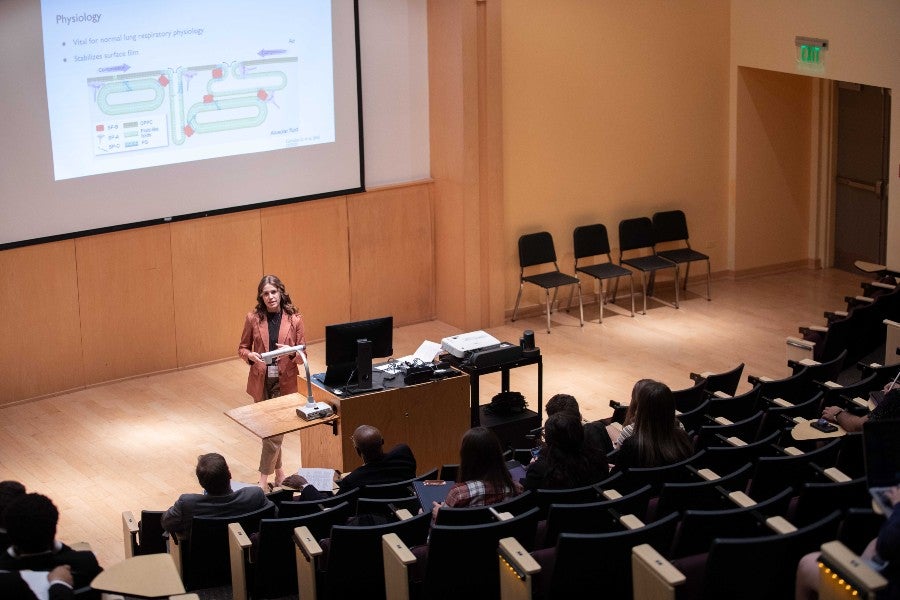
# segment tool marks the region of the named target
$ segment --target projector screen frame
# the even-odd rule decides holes
[[[347,0],[352,4],[354,49],[353,59],[355,63],[356,125],[356,132],[358,151],[358,185],[316,193],[293,196],[277,197],[260,201],[188,212],[132,221],[32,237],[25,239],[0,242],[0,251],[97,235],[227,214],[349,195],[364,193],[366,189],[365,179],[363,101],[359,9],[358,0]],[[86,177],[108,177],[110,173]],[[181,163],[180,168],[191,163]],[[115,177],[122,173],[113,173]],[[52,182],[54,186],[60,182]]]

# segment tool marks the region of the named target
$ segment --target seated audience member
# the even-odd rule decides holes
[[[10,503],[4,513],[11,545],[6,552],[0,553],[0,571],[51,571],[63,565],[71,566],[72,584],[76,589],[86,587],[101,570],[94,553],[87,551],[77,551],[55,539],[59,515],[58,510],[50,499],[40,494],[30,493],[21,496]],[[56,572],[55,577],[60,581],[68,583],[64,570]]]
[[[605,455],[613,450],[612,442],[606,429],[607,423],[598,421],[584,423],[584,440],[586,445],[591,447]],[[563,411],[573,412],[578,418],[580,423],[584,421],[577,400],[569,394],[556,394],[548,400],[545,409],[548,418],[557,413]]]
[[[504,459],[500,441],[492,431],[485,427],[476,427],[467,431],[462,438],[460,449],[460,459],[457,483],[451,487],[443,503],[433,503],[433,513],[436,517],[438,508],[445,505],[449,507],[484,506],[498,503],[522,493],[523,487],[517,482],[513,481]]]
[[[615,460],[615,468],[642,467],[654,467],[675,463],[692,455],[692,445],[690,439],[677,419],[675,413],[675,402],[671,390],[664,384],[651,380],[641,380],[636,384],[629,410],[632,417],[630,432],[621,442]]]
[[[900,600],[900,547],[900,509],[894,508],[890,516],[882,526],[877,538],[870,542],[860,557],[888,580],[888,587],[877,594],[879,599]],[[818,565],[819,553],[814,552],[804,556],[798,563],[796,579],[795,596],[796,600],[812,600],[818,598],[820,578]],[[892,506],[897,507],[900,502],[900,486],[896,486],[885,493]]]
[[[24,485],[17,481],[8,480],[0,482],[0,552],[4,551],[10,546],[5,523],[3,519],[3,513],[8,505],[15,499],[26,494],[26,490]]]
[[[537,458],[528,466],[524,483],[525,489],[551,488],[558,489],[578,487],[599,482],[608,475],[608,466],[605,455],[585,442],[585,430],[577,413],[566,411],[555,413],[548,418],[544,427],[544,443]]]
[[[900,387],[894,387],[892,383],[885,387],[890,391],[885,392],[881,400],[868,414],[860,416],[852,414],[837,406],[829,406],[824,408],[822,414],[823,418],[842,427],[845,431],[852,432],[862,431],[864,423],[870,420],[877,420],[896,419],[900,418]]]
[[[410,447],[403,443],[397,444],[386,453],[384,451],[384,438],[378,429],[369,425],[361,425],[352,433],[351,440],[357,453],[365,463],[338,481],[339,492],[344,492],[354,488],[377,484],[398,482],[416,477],[416,461]],[[304,490],[312,488],[308,485]]]
[[[0,570],[0,589],[3,593],[4,600],[38,600],[45,597],[49,600],[67,600],[74,598],[72,569],[67,565],[62,565],[51,569],[44,577],[44,572],[31,572],[32,576],[45,579],[45,583],[30,578],[28,583],[19,572]],[[30,584],[35,586],[36,590],[31,589]]]
[[[177,534],[182,538],[189,538],[191,522],[194,516],[217,517],[237,516],[264,508],[273,504],[259,486],[249,486],[232,491],[230,470],[224,457],[216,452],[199,456],[195,475],[206,493],[194,493],[182,494],[162,516],[161,521],[163,528],[171,534]]]

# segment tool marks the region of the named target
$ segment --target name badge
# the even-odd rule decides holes
[[[279,374],[277,364],[267,365],[267,378],[278,378]]]

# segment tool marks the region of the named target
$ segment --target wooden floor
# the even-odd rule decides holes
[[[223,414],[227,410],[245,404],[246,365],[237,360],[125,381],[0,409],[0,479],[15,479],[53,499],[61,511],[59,538],[67,542],[89,541],[104,566],[124,558],[120,517],[122,510],[166,509],[180,493],[199,490],[193,471],[198,454],[215,451],[227,456],[235,480],[255,481],[260,441]],[[677,389],[690,386],[689,371],[723,371],[743,362],[747,364],[739,391],[747,389],[746,374],[786,376],[785,336],[796,335],[798,325],[823,323],[822,311],[841,307],[844,296],[858,293],[862,275],[833,270],[800,271],[713,283],[713,301],[706,302],[701,284],[691,287],[679,310],[650,300],[648,314],[631,317],[619,307],[610,308],[602,325],[597,323],[597,305],[586,306],[584,328],[578,326],[577,313],[554,313],[552,334],[545,333],[543,315],[525,318],[488,331],[500,340],[517,342],[524,329],[533,329],[544,358],[544,401],[558,391],[576,395],[588,420],[610,415],[609,399],[627,400],[634,381],[648,376]],[[437,321],[396,329],[394,343],[395,356],[411,354],[424,339],[436,341],[461,331]],[[522,392],[533,407],[536,400],[536,367],[526,367],[512,371],[512,388]],[[285,437],[286,469],[299,467],[299,438],[294,433]],[[499,389],[499,374],[482,379],[483,403]],[[324,346],[311,346],[311,365],[323,371]],[[672,288],[658,290],[661,298],[672,299]]]

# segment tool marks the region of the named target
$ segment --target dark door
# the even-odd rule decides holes
[[[883,88],[838,82],[837,160],[836,169],[836,210],[834,222],[834,267],[850,270],[856,260],[883,264],[885,260],[887,211],[887,161],[889,144],[890,92]]]

